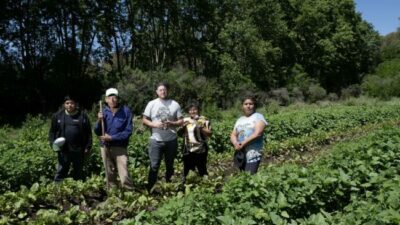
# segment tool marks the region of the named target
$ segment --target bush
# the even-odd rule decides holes
[[[281,88],[273,90],[270,93],[270,97],[282,106],[286,106],[288,105],[290,100],[288,90],[285,88]]]
[[[337,101],[339,98],[337,94],[335,93],[329,93],[327,97],[328,100],[331,101]]]
[[[313,84],[315,85],[311,85],[308,89],[307,98],[309,102],[314,103],[320,100],[322,100],[326,97],[327,93],[325,89],[323,88],[318,84]]]
[[[370,75],[365,78],[362,84],[362,88],[369,96],[376,97],[383,99],[389,99],[392,97],[399,97],[400,95],[400,74],[399,76],[383,78],[376,75]]]
[[[360,85],[356,84],[354,84],[342,89],[341,92],[341,99],[347,99],[351,97],[359,97],[361,95],[362,91]]]
[[[266,105],[264,108],[266,112],[268,115],[277,114],[279,112],[280,108],[280,103],[275,100],[270,100]]]
[[[315,79],[311,78],[309,74],[305,72],[304,68],[300,65],[299,64],[295,64],[291,70],[290,72],[291,76],[288,82],[287,86],[289,90],[294,90],[295,88],[299,89],[302,93],[306,93],[311,85],[317,83]]]
[[[298,87],[294,87],[291,92],[290,94],[291,96],[291,101],[294,102],[304,102],[304,98],[305,99],[303,91]]]

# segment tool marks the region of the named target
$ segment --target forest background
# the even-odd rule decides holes
[[[72,94],[77,96],[82,107],[91,110],[102,96],[105,89],[112,86],[119,89],[122,97],[136,115],[140,115],[147,102],[154,97],[154,85],[161,80],[171,83],[172,97],[183,105],[192,100],[200,101],[208,112],[232,107],[243,93],[250,90],[257,95],[263,105],[287,105],[297,101],[314,102],[321,100],[335,100],[363,94],[384,99],[400,95],[400,30],[382,37],[377,31],[356,12],[354,0],[267,0],[259,1],[241,0],[173,1],[111,0],[63,1],[41,0],[13,1],[7,0],[0,2],[0,94],[2,98],[0,110],[0,124],[12,124],[22,120],[28,114],[47,114],[54,111],[61,105],[64,94]]]

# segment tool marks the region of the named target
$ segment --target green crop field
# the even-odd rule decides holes
[[[119,190],[106,190],[102,165],[96,139],[91,158],[86,160],[85,170],[88,177],[85,183],[68,179],[58,185],[52,182],[56,164],[56,155],[50,148],[47,141],[49,119],[40,117],[28,118],[21,128],[4,127],[0,129],[0,224],[218,224],[400,224],[400,124],[400,101],[395,99],[387,102],[372,101],[339,103],[326,105],[308,105],[286,108],[275,114],[269,115],[260,109],[271,125],[266,128],[264,158],[259,173],[253,176],[238,172],[232,165],[233,150],[228,139],[236,117],[229,112],[221,119],[210,118],[213,124],[213,137],[209,140],[210,150],[208,167],[209,177],[201,178],[192,172],[189,176],[186,187],[182,190],[180,183],[182,164],[178,156],[175,166],[175,175],[172,183],[165,183],[161,176],[165,169],[161,168],[159,181],[156,185],[157,193],[149,195],[145,190],[148,168],[147,148],[149,132],[138,123],[129,145],[130,172],[136,188],[133,192],[123,192]]]

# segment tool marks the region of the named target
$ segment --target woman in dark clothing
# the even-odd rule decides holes
[[[199,115],[199,107],[197,103],[191,103],[188,108],[189,117],[184,118],[183,133],[184,140],[183,155],[184,170],[182,180],[184,184],[186,182],[186,178],[190,170],[194,170],[197,168],[198,172],[200,176],[208,175],[206,164],[207,164],[208,147],[207,142],[208,137],[212,134],[210,122],[206,117]]]

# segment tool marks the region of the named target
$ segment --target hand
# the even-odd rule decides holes
[[[100,138],[103,142],[107,142],[112,140],[112,137],[110,135],[106,134],[104,136],[100,136]]]
[[[176,124],[172,121],[168,120],[164,122],[164,125],[171,126],[175,125]]]
[[[243,147],[241,143],[236,142],[235,144],[234,142],[234,149],[237,150],[237,151],[242,149],[242,147]]]
[[[101,121],[103,118],[103,113],[102,112],[98,112],[97,117],[98,117],[98,121]]]
[[[160,121],[156,121],[152,122],[152,124],[154,128],[163,128],[164,127],[164,123]]]

